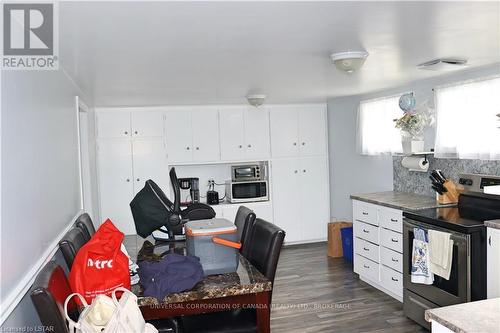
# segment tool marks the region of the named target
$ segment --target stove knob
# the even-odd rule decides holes
[[[472,186],[473,184],[473,183],[472,179],[467,179],[465,184],[468,186]]]
[[[460,178],[459,180],[459,184],[463,185],[464,183],[465,185],[465,179],[464,178]]]

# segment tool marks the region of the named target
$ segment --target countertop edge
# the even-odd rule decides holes
[[[495,220],[485,221],[484,224],[487,227],[494,229],[500,229],[500,219]]]
[[[439,208],[452,207],[456,206],[456,204],[440,204],[436,202],[435,204],[424,205],[418,208],[405,206],[400,204],[395,204],[381,200],[368,198],[364,197],[363,194],[351,194],[350,199],[369,203],[377,205],[391,208],[406,211],[412,212],[416,212],[420,210],[435,208]],[[421,194],[416,196],[422,196]],[[374,194],[372,193],[366,193],[369,194]]]
[[[431,321],[435,321],[438,323],[451,330],[455,333],[468,333],[468,332],[456,326],[450,322],[433,313],[431,308],[431,310],[426,310],[425,313],[425,320],[430,323]]]

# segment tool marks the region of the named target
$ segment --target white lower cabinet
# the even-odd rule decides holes
[[[327,224],[330,219],[328,170],[327,157],[309,157],[286,159],[277,159],[272,161],[271,169],[272,179],[272,196],[274,211],[274,223],[281,227],[286,233],[285,242],[305,242],[326,239]]]
[[[100,139],[97,146],[100,205],[100,215],[102,219],[111,219],[118,229],[127,235],[136,233],[135,227],[129,204],[137,192],[143,188],[146,180],[151,179],[157,183],[163,189],[168,188],[166,153],[162,138],[152,138],[150,139]]]
[[[500,297],[500,229],[487,228],[487,298],[493,298]]]
[[[251,202],[247,203],[235,204],[224,204],[211,206],[216,213],[216,217],[220,218],[224,218],[231,221],[235,221],[236,214],[240,206],[244,206],[254,211],[256,218],[260,218],[264,220],[272,223],[273,215],[273,207],[270,201],[266,202]]]
[[[354,271],[360,275],[360,278],[401,301],[403,296],[403,282],[402,273],[403,269],[402,224],[402,211],[377,205],[353,200],[354,259]]]

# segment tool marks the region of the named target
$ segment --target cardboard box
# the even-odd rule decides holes
[[[340,229],[346,227],[352,227],[352,222],[338,221],[340,222],[332,222],[328,223],[328,243],[327,256],[335,258],[343,257],[342,244],[341,233]]]

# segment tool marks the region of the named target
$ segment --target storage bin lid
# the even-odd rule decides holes
[[[213,218],[215,219],[210,219],[190,221],[185,225],[186,234],[189,236],[204,236],[235,233],[237,232],[237,227],[230,221],[226,219],[220,218]]]

